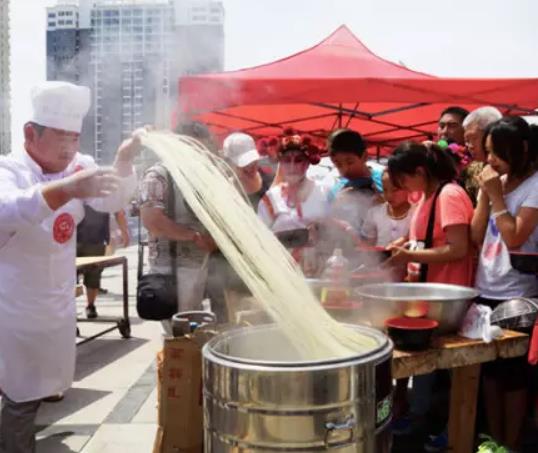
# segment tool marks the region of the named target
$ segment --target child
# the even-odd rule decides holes
[[[385,247],[396,240],[408,236],[413,210],[408,200],[408,192],[394,186],[386,169],[382,176],[382,184],[385,203],[373,206],[368,210],[367,215],[362,228],[361,234],[364,240],[370,245],[381,247]]]
[[[458,177],[455,162],[449,154],[435,145],[428,146],[411,142],[405,142],[398,146],[388,162],[388,168],[391,179],[396,186],[411,192],[419,192],[423,194],[411,221],[409,238],[411,247],[392,246],[393,256],[389,259],[393,264],[408,264],[408,278],[413,281],[454,284],[471,287],[473,274],[473,251],[470,245],[470,226],[473,215],[473,207],[470,199],[462,187],[453,182]],[[411,403],[411,418],[402,417],[394,422],[393,432],[404,432],[411,428],[410,421],[425,421],[431,406],[435,374],[415,376],[413,385],[414,391]],[[428,451],[440,451],[437,446],[447,442],[446,431],[437,436],[432,436],[424,447]],[[432,238],[427,239],[428,224],[432,221]],[[400,392],[405,384],[399,383],[398,388]]]
[[[340,174],[340,178],[329,194],[329,200],[331,204],[331,217],[348,223],[356,233],[360,233],[368,209],[372,206],[376,194],[370,172],[366,164],[367,157],[366,146],[360,134],[349,129],[340,129],[333,132],[329,138],[328,143],[330,158]]]

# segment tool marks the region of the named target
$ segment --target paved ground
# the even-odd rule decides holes
[[[37,417],[38,433],[38,453],[69,453],[73,452],[92,453],[151,453],[156,427],[156,387],[155,356],[160,347],[161,339],[161,329],[158,323],[140,321],[136,316],[133,297],[136,281],[136,247],[131,247],[122,252],[128,257],[129,265],[130,312],[132,321],[132,338],[127,340],[121,338],[117,330],[78,347],[76,376],[73,386],[66,394],[63,402],[43,404]],[[99,297],[97,307],[100,315],[121,316],[121,267],[105,269],[101,285],[109,290],[108,294]],[[80,323],[81,336],[90,335],[108,326],[104,324]],[[84,295],[77,300],[78,312],[84,313]]]

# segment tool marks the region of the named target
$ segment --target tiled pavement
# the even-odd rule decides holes
[[[117,330],[82,345],[78,346],[76,375],[74,385],[66,394],[64,400],[58,403],[44,403],[40,409],[37,420],[39,432],[37,453],[70,453],[74,452],[89,453],[147,453],[152,451],[157,419],[155,356],[161,344],[161,329],[159,323],[143,322],[136,318],[134,307],[134,293],[136,277],[136,247],[131,247],[123,252],[128,256],[129,268],[130,307],[132,323],[132,338],[127,340],[122,338]],[[121,316],[121,267],[105,269],[101,285],[109,290],[109,294],[99,296],[97,307],[100,315]],[[80,323],[81,336],[87,336],[105,328],[106,324]],[[77,302],[80,313],[84,311],[84,295]]]

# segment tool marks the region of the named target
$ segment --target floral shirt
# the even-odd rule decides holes
[[[163,165],[158,164],[151,167],[145,172],[140,189],[140,208],[149,207],[163,209],[168,217],[170,181],[166,170]],[[155,237],[149,234],[149,261],[151,269],[159,268],[161,272],[163,268],[168,269],[170,265],[170,240]],[[174,185],[175,207],[175,222],[179,224],[201,233],[206,233],[205,229],[187,204],[178,188]],[[199,267],[207,254],[191,241],[177,241],[177,263],[179,267]]]

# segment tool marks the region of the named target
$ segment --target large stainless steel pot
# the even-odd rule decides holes
[[[383,283],[379,284],[365,285],[354,290],[354,295],[362,302],[361,317],[373,327],[383,328],[386,320],[392,317],[405,315],[418,317],[424,316],[439,322],[438,333],[445,333],[456,332],[459,328],[465,314],[473,299],[479,295],[478,291],[472,288],[457,285],[426,283]]]
[[[205,451],[209,453],[232,452],[272,452],[287,451],[300,452],[333,451],[343,453],[390,453],[391,437],[388,428],[392,411],[392,394],[391,371],[392,342],[378,330],[360,326],[352,326],[360,333],[374,339],[377,346],[370,350],[344,359],[336,359],[319,362],[300,361],[293,347],[274,325],[238,329],[218,335],[205,345],[203,352],[204,376],[204,413]]]

